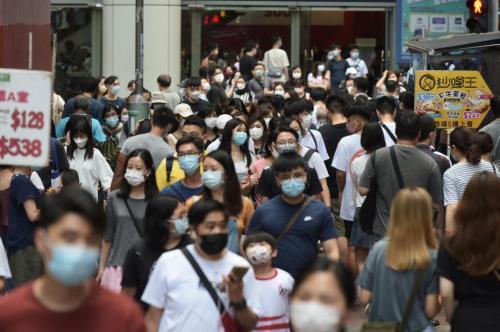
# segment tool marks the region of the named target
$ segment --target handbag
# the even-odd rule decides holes
[[[417,269],[416,274],[410,295],[407,301],[404,309],[403,316],[401,322],[372,322],[364,323],[362,327],[361,332],[404,332],[406,326],[410,317],[416,299],[417,293],[423,281],[425,274],[425,269]]]
[[[137,231],[141,238],[143,237],[143,232],[141,228],[140,228],[137,220],[133,214],[130,207],[126,197],[123,197],[123,199],[129,214],[132,219],[132,220]]]
[[[225,332],[242,332],[243,330],[234,319],[227,311],[222,301],[218,295],[210,282],[204,273],[201,268],[187,248],[182,248],[181,251],[189,262],[192,267],[195,271],[204,287],[208,292],[218,309],[220,316],[221,321],[223,325]]]
[[[367,196],[364,201],[360,209],[358,216],[358,220],[363,231],[368,234],[373,234],[373,224],[376,214],[376,198],[378,186],[377,182],[377,178],[375,174],[370,180],[370,189]],[[370,159],[371,164],[373,169],[375,170],[375,160],[376,156],[375,151],[373,155]]]
[[[313,199],[313,197],[307,197],[303,202],[301,206],[295,213],[289,221],[285,228],[276,238],[276,242],[279,243],[286,235],[297,221],[299,217],[305,209]]]

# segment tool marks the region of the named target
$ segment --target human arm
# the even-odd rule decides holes
[[[226,94],[228,98],[232,98],[233,96],[236,85],[237,80],[241,77],[241,73],[240,72],[236,72],[233,79],[231,81],[231,85],[230,85],[228,90],[227,90]]]
[[[264,87],[263,92],[265,96],[272,96],[274,95],[273,86],[272,80],[270,78],[266,77],[264,80]]]
[[[162,315],[163,315],[164,309],[160,309],[150,305],[146,315],[145,320],[147,332],[156,332],[158,331]]]
[[[334,261],[339,261],[339,256],[340,258],[338,245],[336,239],[331,239],[326,241],[322,242],[323,248],[325,253],[328,258]]]
[[[437,315],[440,311],[441,307],[439,303],[439,299],[438,294],[427,294],[426,298],[425,299],[425,312],[428,318],[431,319]]]
[[[364,306],[368,305],[370,302],[372,297],[372,293],[370,290],[363,288],[361,288],[359,299],[361,305]]]
[[[102,240],[101,247],[100,259],[99,262],[98,273],[96,277],[96,281],[99,283],[101,282],[102,278],[111,249],[112,243],[111,241],[106,240]]]
[[[123,180],[125,168],[125,164],[127,157],[127,155],[126,155],[121,152],[120,152],[117,159],[116,164],[115,170],[112,181],[110,191],[112,191],[116,189],[119,189]]]
[[[231,304],[236,303],[240,303],[245,300],[243,292],[243,281],[235,276],[232,272],[224,278],[224,284],[225,284],[229,300]],[[250,331],[254,329],[256,325],[258,320],[258,316],[254,313],[250,307],[246,306],[244,308],[239,310],[234,307],[234,318],[246,331]]]
[[[115,193],[111,193],[108,197],[108,200],[106,206],[106,227],[101,245],[101,250],[99,263],[98,268],[98,273],[96,279],[99,283],[100,282],[106,266],[111,249],[114,238],[116,221],[114,213],[115,197],[116,199]]]
[[[458,203],[451,203],[453,204],[448,204],[446,207],[445,228],[445,236],[449,236],[453,234],[455,230],[455,220],[454,220],[457,208],[458,208]]]
[[[327,181],[327,178],[324,178],[320,180],[320,181],[322,189],[321,194],[320,192],[321,199],[325,205],[330,209],[331,201],[330,193]]]
[[[38,220],[39,215],[40,211],[37,207],[36,203],[34,199],[28,199],[23,202],[23,206],[26,213],[26,215],[29,220],[29,221],[34,222]]]
[[[110,187],[111,187],[112,181],[114,175],[112,170],[110,166],[100,151],[94,148],[94,154],[95,166],[97,170],[97,174],[102,187],[104,191],[109,191]]]
[[[358,188],[358,192],[359,192],[361,196],[365,196],[369,194],[370,188],[370,183],[372,178],[376,176],[375,161],[375,154],[377,153],[373,153],[366,164],[363,172],[359,180]]]
[[[343,191],[345,187],[346,177],[346,173],[343,171],[337,169],[336,172],[336,179],[338,187],[338,191],[339,199],[340,203],[342,201]]]
[[[439,280],[441,303],[444,309],[446,316],[448,322],[451,321],[456,306],[454,296],[454,283],[450,280],[444,277],[440,277]]]
[[[387,77],[388,73],[387,69],[383,74],[382,76],[377,82],[375,86],[378,94],[382,94],[384,92],[385,88],[385,81]]]

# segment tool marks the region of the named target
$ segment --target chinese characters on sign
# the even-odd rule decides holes
[[[436,121],[438,128],[450,128],[461,127],[478,128],[485,117],[490,108],[490,100],[492,97],[492,92],[484,81],[480,73],[476,71],[417,71],[416,76],[415,109],[419,115],[425,113],[432,116]]]
[[[49,161],[50,132],[51,124],[50,112],[51,98],[51,77],[49,72],[6,69],[0,69],[0,164],[34,166],[46,166]]]

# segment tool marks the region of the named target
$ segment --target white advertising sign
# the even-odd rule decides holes
[[[0,164],[28,166],[47,166],[49,162],[50,148],[51,113],[51,72],[8,69],[0,69]]]

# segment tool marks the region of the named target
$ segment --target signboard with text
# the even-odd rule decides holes
[[[416,71],[416,77],[415,104],[415,110],[420,114],[426,113],[434,118],[437,124],[438,128],[452,128],[461,127],[478,128],[490,109],[490,100],[493,94],[478,71]]]
[[[50,133],[51,125],[51,72],[8,69],[0,69],[0,164],[30,166],[46,166],[49,162]]]

